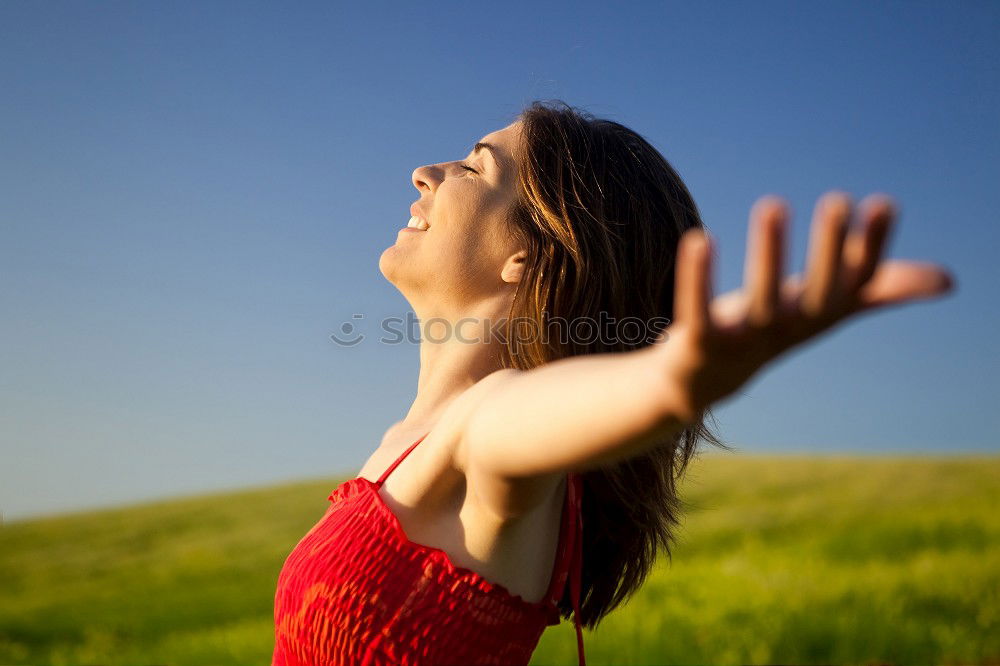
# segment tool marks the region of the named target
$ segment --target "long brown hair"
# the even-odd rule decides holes
[[[523,335],[514,328],[515,322],[573,321],[579,318],[651,321],[673,318],[674,266],[680,236],[687,228],[704,226],[691,195],[675,170],[641,135],[614,121],[596,118],[561,101],[533,101],[520,113],[523,133],[518,155],[520,200],[511,217],[511,231],[527,251],[526,265],[509,313],[512,326],[504,351],[505,366],[526,370],[560,358],[582,354],[628,351],[649,344],[652,338],[620,335],[580,341],[569,335]],[[580,621],[591,628],[640,588],[660,551],[669,555],[680,506],[676,485],[700,440],[724,447],[703,421],[639,456],[583,474],[583,505],[584,540]],[[567,592],[558,604],[567,619],[573,609]]]

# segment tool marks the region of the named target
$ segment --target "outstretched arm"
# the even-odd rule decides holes
[[[834,192],[821,197],[814,214],[805,274],[782,278],[788,222],[787,206],[777,197],[760,198],[751,211],[743,288],[712,298],[710,238],[701,231],[689,229],[680,240],[676,265],[674,320],[656,344],[633,352],[580,356],[559,360],[529,371],[504,370],[488,377],[459,431],[458,460],[499,514],[515,514],[540,496],[566,471],[582,471],[633,457],[699,419],[710,405],[734,392],[773,359],[858,313],[944,294],[953,283],[945,268],[925,262],[880,260],[896,212],[890,198],[874,195],[861,202],[857,225],[851,226],[852,206],[848,196]]]

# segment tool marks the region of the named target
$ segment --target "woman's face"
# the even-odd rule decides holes
[[[478,149],[471,149],[465,159],[422,166],[413,171],[412,181],[420,195],[412,207],[413,214],[427,222],[424,229],[404,228],[398,232],[395,244],[384,251],[380,259],[380,270],[416,307],[428,308],[443,316],[467,314],[482,302],[510,295],[519,275],[519,249],[508,233],[508,216],[517,199],[517,167],[514,157],[520,138],[521,122],[517,122],[484,136]],[[403,221],[411,216],[408,212],[400,216]]]

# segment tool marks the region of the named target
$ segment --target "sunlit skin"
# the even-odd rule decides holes
[[[789,219],[788,205],[773,195],[758,200],[751,211],[743,288],[712,298],[711,281],[711,241],[705,233],[691,231],[681,240],[676,277],[676,319],[668,331],[670,341],[661,346],[660,354],[669,369],[677,400],[672,409],[687,422],[714,402],[734,392],[770,360],[854,316],[898,304],[940,295],[952,289],[953,280],[946,268],[927,262],[882,259],[887,238],[896,219],[896,207],[890,197],[878,193],[865,198],[855,210],[848,194],[832,191],[820,198],[814,211],[804,275],[784,276]]]
[[[456,564],[475,570],[529,600],[540,599],[549,581],[558,531],[564,475],[631,458],[697,420],[707,407],[729,396],[775,358],[858,315],[945,294],[954,284],[948,269],[934,263],[883,259],[885,244],[896,219],[896,205],[887,195],[871,195],[855,206],[846,193],[831,191],[820,198],[813,213],[805,271],[800,275],[785,275],[787,235],[791,220],[787,203],[774,195],[760,198],[750,211],[743,287],[718,296],[712,292],[712,241],[703,231],[689,230],[680,241],[676,271],[674,320],[658,343],[634,352],[582,356],[556,361],[530,371],[501,369],[494,344],[421,341],[417,394],[406,417],[390,429],[360,474],[373,479],[404,449],[425,431],[431,433],[386,482],[382,495],[397,514],[411,540],[443,549]],[[521,127],[517,122],[482,139],[495,145],[503,166],[498,169],[487,150],[463,160],[420,167],[412,176],[420,197],[415,204],[429,217],[428,232],[400,232],[396,243],[382,254],[380,270],[405,295],[421,321],[440,316],[452,323],[465,317],[496,320],[509,310],[525,253],[503,232],[508,208],[516,198],[516,167],[513,157]],[[481,172],[476,175],[462,168],[463,163]]]
[[[468,153],[464,159],[421,166],[410,177],[420,196],[413,204],[432,226],[426,231],[398,231],[396,243],[385,250],[380,259],[380,270],[405,296],[422,323],[441,319],[459,325],[465,340],[484,338],[481,322],[498,321],[509,311],[525,254],[507,235],[508,214],[517,197],[517,169],[513,155],[520,137],[520,123],[516,123],[481,138],[495,148]],[[387,433],[388,449],[397,451],[430,429],[446,405],[458,394],[500,367],[495,344],[474,344],[445,337],[445,326],[431,324],[426,332],[432,341],[420,345],[420,371],[417,394],[405,419]],[[398,226],[403,227],[410,215],[408,211],[401,213]]]

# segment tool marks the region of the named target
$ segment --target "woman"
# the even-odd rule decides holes
[[[782,277],[788,208],[773,196],[758,200],[751,212],[744,288],[712,299],[711,244],[692,197],[670,164],[638,134],[612,121],[596,119],[567,105],[534,102],[513,123],[484,137],[465,159],[420,167],[411,178],[419,193],[409,224],[380,258],[381,272],[405,295],[423,326],[417,394],[405,418],[391,427],[358,476],[334,490],[327,513],[290,553],[277,583],[275,664],[442,663],[527,663],[544,628],[573,614],[581,664],[584,660],[581,625],[593,627],[640,586],[659,552],[668,551],[677,515],[676,483],[700,440],[721,444],[704,424],[711,404],[731,394],[775,357],[859,312],[942,294],[952,286],[948,272],[935,264],[879,260],[895,212],[887,196],[863,200],[852,226],[852,204],[845,194],[830,192],[816,206],[805,275]]]

